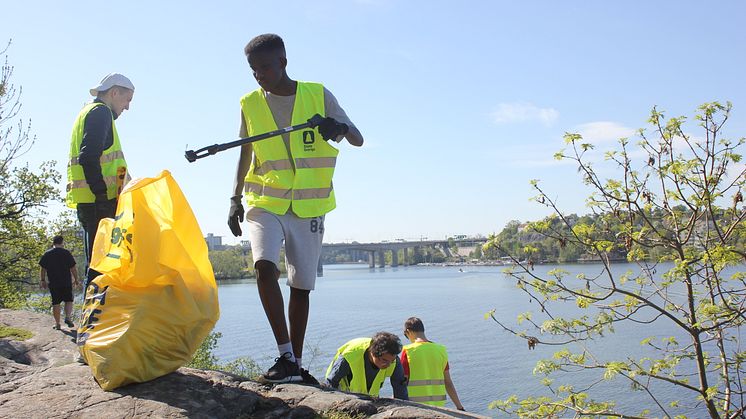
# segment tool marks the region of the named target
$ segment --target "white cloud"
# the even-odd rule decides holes
[[[583,142],[596,143],[615,142],[624,137],[628,137],[630,138],[635,135],[636,130],[615,122],[603,121],[599,121],[597,122],[592,122],[579,125],[575,131],[583,136]]]
[[[540,122],[544,125],[549,126],[553,124],[559,117],[559,112],[552,108],[541,108],[529,103],[521,102],[519,103],[502,103],[497,105],[497,109],[491,113],[493,121],[498,124],[536,121]]]

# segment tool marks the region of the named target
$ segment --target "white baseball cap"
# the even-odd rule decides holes
[[[118,86],[126,88],[134,91],[135,88],[132,82],[125,76],[119,73],[110,73],[104,77],[98,85],[90,89],[90,94],[95,97],[100,92],[108,90],[114,86]]]

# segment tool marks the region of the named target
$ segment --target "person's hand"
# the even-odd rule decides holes
[[[40,287],[41,289],[45,289],[47,288],[47,284],[46,280],[41,280],[40,283]]]
[[[231,204],[229,212],[228,225],[233,235],[237,237],[242,235],[242,231],[240,227],[240,222],[244,222],[244,209],[242,205],[241,200],[242,196],[239,195],[231,197]]]
[[[337,136],[346,134],[350,130],[347,124],[337,122],[335,119],[329,117],[325,117],[318,126],[319,132],[325,140],[334,140]]]

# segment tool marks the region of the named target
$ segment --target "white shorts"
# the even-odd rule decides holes
[[[322,246],[324,227],[324,216],[309,218],[300,218],[290,211],[283,215],[278,215],[257,207],[249,207],[245,217],[249,225],[248,232],[254,263],[261,260],[273,262],[279,268],[279,256],[284,240],[285,244],[285,259],[288,279],[287,284],[294,288],[306,290],[313,290],[315,286],[317,268]]]

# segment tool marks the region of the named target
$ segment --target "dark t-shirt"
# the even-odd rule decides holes
[[[53,247],[45,252],[38,264],[47,271],[48,281],[50,287],[61,287],[72,286],[72,277],[70,269],[76,265],[75,259],[69,251],[60,247]]]
[[[106,185],[101,172],[101,166],[100,161],[103,151],[112,146],[113,142],[112,113],[109,107],[105,106],[98,106],[88,112],[85,120],[83,136],[80,146],[78,159],[80,164],[83,168],[85,178],[93,194],[105,194],[107,190]],[[98,98],[93,102],[103,103]]]

